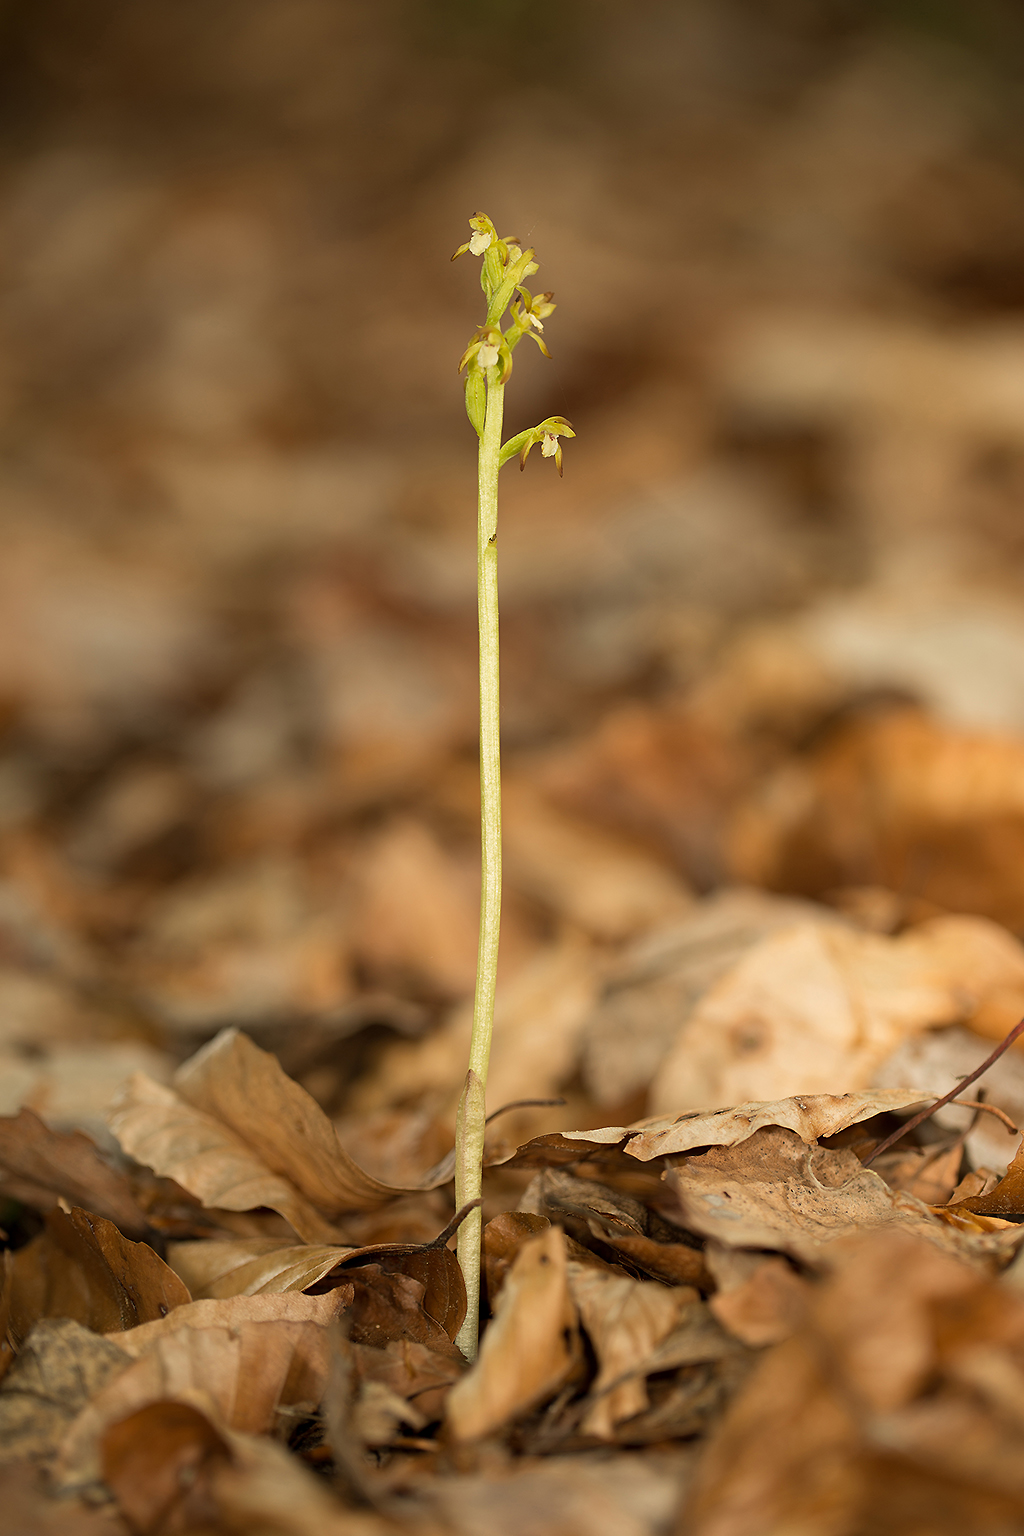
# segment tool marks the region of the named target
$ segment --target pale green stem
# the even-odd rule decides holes
[[[456,1209],[480,1197],[485,1126],[485,1095],[494,1013],[501,905],[501,832],[498,597],[497,574],[497,511],[504,386],[494,381],[495,369],[489,371],[486,411],[478,458],[478,589],[482,880],[478,956],[469,1070],[457,1122]],[[478,1346],[482,1220],[479,1207],[468,1216],[459,1229],[457,1251],[467,1290],[468,1313],[456,1341],[467,1359],[475,1358]]]

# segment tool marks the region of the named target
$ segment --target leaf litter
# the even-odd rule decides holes
[[[462,323],[424,254],[437,246],[429,189],[451,196],[467,69],[487,74],[495,38],[467,27],[456,59],[439,12],[398,40],[382,9],[267,0],[227,59],[213,18],[150,51],[114,16],[99,59],[57,13],[12,21],[26,119],[1,194],[5,400],[16,401],[18,454],[4,458],[0,627],[0,1481],[12,1528],[87,1536],[479,1536],[947,1536],[1001,1536],[1022,1526],[1022,1068],[1017,1050],[956,1091],[1024,1014],[1024,812],[1019,285],[1024,193],[1008,158],[985,147],[974,106],[887,28],[856,18],[841,38],[792,14],[766,56],[742,7],[682,20],[661,0],[626,26],[605,6],[583,51],[559,46],[559,111],[512,70],[503,88],[538,164],[525,216],[559,229],[586,323],[565,342],[564,384],[588,430],[558,503],[536,477],[513,486],[503,546],[506,888],[490,1108],[484,1214],[485,1328],[472,1368],[453,1344],[466,1303],[452,1248],[451,1124],[464,1066],[475,951],[476,873],[472,565],[462,526],[465,442],[435,366]],[[58,122],[36,83],[56,71],[76,83]],[[227,148],[196,169],[195,118]],[[955,1099],[883,1151],[916,1112],[953,1091]],[[649,324],[671,250],[673,305]],[[195,60],[223,61],[217,102]],[[324,217],[324,182],[353,217]],[[585,338],[615,318],[607,356]]]

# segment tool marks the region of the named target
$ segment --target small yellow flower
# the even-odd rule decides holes
[[[481,367],[485,369],[496,364],[499,356],[499,344],[489,337],[482,341],[477,352],[477,361]]]

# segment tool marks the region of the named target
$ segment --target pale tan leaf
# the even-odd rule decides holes
[[[287,1179],[309,1202],[330,1215],[377,1208],[398,1194],[432,1186],[430,1181],[403,1188],[387,1185],[360,1168],[345,1152],[329,1119],[309,1093],[285,1073],[276,1058],[235,1029],[225,1029],[178,1069],[173,1082],[177,1092],[188,1104],[227,1127],[277,1176]]]
[[[698,1147],[738,1145],[766,1126],[788,1127],[809,1144],[876,1115],[909,1107],[927,1097],[921,1090],[884,1089],[841,1094],[807,1094],[771,1102],[742,1103],[733,1108],[644,1121],[635,1127],[612,1127],[560,1133],[564,1141],[609,1145],[622,1143],[625,1151],[642,1161],[685,1152]]]
[[[648,1396],[641,1368],[657,1346],[670,1334],[684,1312],[698,1298],[691,1287],[673,1288],[570,1262],[568,1271],[570,1293],[597,1356],[599,1369],[591,1390],[591,1403],[581,1427],[583,1432],[604,1439],[613,1439],[616,1424],[648,1408]],[[623,1375],[629,1378],[613,1386]]]
[[[168,1263],[185,1282],[194,1298],[220,1298],[301,1291],[318,1281],[354,1250],[349,1247],[311,1245],[283,1246],[275,1239],[190,1240],[168,1245]]]
[[[108,1427],[148,1404],[169,1399],[190,1404],[230,1428],[264,1434],[274,1427],[278,1408],[299,1404],[315,1407],[323,1391],[328,1369],[328,1325],[340,1304],[338,1294],[314,1298],[295,1293],[282,1296],[195,1302],[152,1324],[132,1331],[129,1350],[134,1362],[91,1400],[71,1424],[61,1444],[54,1471],[55,1485],[65,1491],[88,1486],[99,1479],[100,1442]]]
[[[54,1451],[73,1417],[115,1376],[128,1367],[131,1357],[119,1348],[120,1333],[107,1340],[69,1318],[49,1318],[34,1325],[0,1388],[0,1463],[45,1456]]]
[[[485,1331],[478,1360],[449,1393],[446,1404],[446,1422],[457,1441],[470,1441],[484,1437],[552,1395],[570,1373],[575,1358],[570,1344],[575,1328],[575,1312],[569,1292],[565,1240],[561,1230],[553,1227],[524,1243],[501,1289],[495,1317]]]
[[[332,1226],[289,1181],[273,1173],[243,1140],[218,1121],[182,1100],[174,1091],[140,1073],[128,1080],[112,1107],[107,1121],[124,1150],[139,1162],[176,1181],[208,1207],[242,1212],[265,1206],[283,1215],[299,1236],[310,1242],[326,1242],[336,1235]]]
[[[650,1106],[656,1114],[831,1090],[837,1083],[853,1089],[865,1088],[885,1060],[905,1039],[932,1027],[970,1021],[987,997],[1024,986],[1024,950],[1010,935],[982,918],[948,917],[931,921],[896,938],[857,931],[841,924],[806,921],[759,940],[694,1003],[651,1084]]]

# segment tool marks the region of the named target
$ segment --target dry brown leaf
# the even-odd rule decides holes
[[[778,1343],[791,1336],[802,1323],[808,1304],[809,1286],[782,1257],[750,1254],[742,1256],[751,1260],[751,1271],[738,1283],[720,1289],[707,1303],[713,1315],[731,1335],[747,1345],[756,1348]],[[712,1263],[711,1267],[717,1279],[721,1276],[720,1268]]]
[[[125,1149],[140,1162],[179,1183],[209,1207],[241,1212],[265,1206],[280,1212],[304,1241],[323,1244],[339,1235],[324,1214],[373,1209],[410,1190],[386,1185],[359,1168],[345,1152],[330,1121],[308,1093],[284,1073],[277,1060],[236,1030],[224,1030],[177,1071],[174,1088],[165,1088],[139,1073],[126,1085],[108,1120]],[[444,1170],[418,1187],[431,1188],[445,1181]]]
[[[701,1465],[689,1527],[701,1536],[745,1536],[752,1531],[851,1532],[869,1528],[894,1536],[912,1509],[921,1529],[951,1536],[962,1529],[1013,1529],[1024,1493],[1020,1467],[1022,1420],[1019,1409],[1006,1414],[1010,1399],[1024,1400],[1024,1301],[994,1281],[905,1231],[891,1229],[846,1239],[831,1250],[831,1276],[811,1296],[807,1320],[797,1335],[768,1352],[716,1430]],[[999,1383],[990,1369],[994,1351],[1000,1352]],[[890,1488],[904,1489],[895,1504],[887,1498]]]
[[[495,1107],[522,1099],[554,1096],[573,1075],[577,1067],[580,1037],[597,995],[600,968],[592,947],[577,933],[571,933],[558,943],[541,949],[503,987],[497,1002],[488,1081],[488,1104]],[[471,1005],[457,1007],[442,1026],[420,1041],[398,1041],[383,1052],[373,1079],[357,1088],[350,1101],[362,1114],[386,1104],[414,1101],[426,1095],[455,1104],[465,1068],[472,1023]],[[504,1123],[510,1137],[531,1112],[521,1111]]]
[[[215,1463],[230,1460],[229,1446],[204,1414],[187,1403],[163,1401],[149,1404],[110,1426],[101,1438],[100,1463],[103,1484],[110,1489],[134,1531],[147,1533],[160,1532],[163,1536],[213,1525],[217,1515],[208,1483]]]
[[[333,1226],[287,1180],[273,1174],[244,1141],[216,1120],[183,1101],[171,1088],[158,1084],[144,1074],[136,1074],[124,1085],[111,1110],[108,1123],[126,1153],[164,1177],[172,1178],[207,1207],[242,1212],[264,1207],[277,1211],[305,1241],[324,1243],[337,1235]]]
[[[1010,1164],[1004,1177],[989,1191],[964,1198],[946,1208],[951,1211],[964,1211],[980,1216],[1006,1218],[1018,1220],[1024,1219],[1024,1144],[1022,1144]]]
[[[42,1320],[32,1328],[0,1389],[0,1463],[28,1458],[38,1459],[53,1453],[72,1420],[88,1401],[130,1364],[131,1357],[112,1340],[105,1339],[69,1318]]]
[[[441,1355],[415,1340],[401,1339],[391,1341],[382,1348],[356,1343],[351,1346],[355,1372],[362,1382],[382,1382],[401,1398],[413,1401],[427,1424],[440,1418],[447,1392],[465,1371],[465,1361],[448,1354]]]
[[[813,921],[762,939],[699,1000],[683,1024],[651,1087],[650,1106],[655,1114],[798,1094],[829,1092],[838,1081],[855,1089],[865,1088],[885,1060],[905,1038],[928,1028],[969,1021],[986,999],[1008,987],[1024,988],[1024,949],[1008,934],[982,918],[950,917],[931,920],[895,939]]]
[[[927,1097],[918,1090],[872,1090],[842,1094],[807,1094],[770,1102],[744,1102],[733,1108],[707,1112],[696,1111],[671,1118],[647,1119],[632,1127],[605,1127],[579,1131],[569,1131],[536,1138],[516,1153],[527,1166],[533,1153],[541,1160],[548,1149],[556,1156],[576,1150],[577,1161],[587,1156],[587,1147],[617,1147],[642,1162],[714,1145],[737,1146],[765,1126],[781,1126],[792,1130],[809,1144],[881,1113],[908,1107]]]
[[[92,1140],[81,1132],[54,1132],[31,1110],[23,1107],[14,1118],[0,1118],[0,1192],[45,1213],[57,1205],[60,1198],[113,1221],[126,1235],[140,1235],[146,1228],[146,1219],[135,1200],[129,1179],[104,1160]]]
[[[675,1041],[681,1023],[708,989],[731,971],[747,951],[770,934],[805,921],[837,926],[842,921],[833,909],[742,887],[720,890],[698,902],[684,919],[642,934],[606,972],[602,994],[587,1019],[583,1040],[582,1073],[588,1091],[598,1104],[618,1104],[639,1091],[647,1090]]]
[[[1017,932],[1024,928],[1024,885],[1021,874],[1024,839],[1024,754],[1018,737],[966,733],[911,709],[846,722],[805,761],[788,765],[766,782],[739,814],[730,835],[730,865],[740,879],[815,896],[842,886],[869,883],[922,897],[946,910],[983,914]],[[1024,1012],[1024,992],[1019,974],[1004,983],[1013,997],[978,999],[978,1006],[989,1013],[995,1038],[1001,1038]]]
[[[168,1244],[168,1262],[184,1281],[195,1299],[272,1294],[304,1290],[319,1281],[354,1250],[338,1246],[310,1245],[281,1246],[276,1239],[243,1238],[230,1240],[200,1240]]]
[[[312,1411],[321,1397],[328,1370],[328,1326],[348,1293],[314,1298],[291,1292],[279,1297],[232,1298],[226,1301],[200,1301],[125,1335],[133,1363],[85,1406],[63,1437],[54,1471],[56,1485],[66,1491],[89,1486],[98,1479],[101,1442],[109,1427],[149,1404],[166,1400],[184,1402],[212,1414],[216,1424],[263,1434],[274,1428],[278,1408],[302,1404]]]
[[[19,1536],[95,1536],[135,1536],[112,1506],[108,1504],[97,1508],[80,1501],[57,1499],[49,1492],[45,1478],[34,1463],[11,1463],[0,1469],[0,1503],[8,1529]]]
[[[947,1251],[991,1257],[994,1262],[1016,1247],[1020,1234],[1011,1231],[971,1237],[954,1232],[911,1195],[891,1189],[850,1151],[808,1146],[792,1130],[769,1126],[736,1147],[715,1147],[670,1170],[666,1179],[680,1200],[679,1224],[728,1246],[779,1251],[813,1267],[821,1264],[831,1243],[854,1231],[894,1225],[923,1237]]]
[[[930,1098],[941,1099],[959,1080],[972,1074],[990,1054],[992,1046],[973,1031],[954,1026],[909,1039],[881,1067],[872,1081],[875,1087],[894,1088],[913,1086],[925,1090]],[[969,1162],[976,1168],[983,1165],[1004,1172],[1019,1144],[1019,1136],[1009,1130],[993,1113],[976,1114],[972,1109],[951,1103],[940,1108],[933,1117],[934,1123],[945,1131],[961,1133]],[[986,1103],[1003,1110],[1015,1125],[1024,1125],[1024,1055],[1013,1048],[1007,1051],[987,1070],[980,1085]],[[972,1088],[958,1096],[969,1100],[977,1096]]]
[[[42,1317],[70,1317],[99,1332],[134,1329],[139,1323],[163,1316],[191,1300],[187,1287],[148,1245],[127,1240],[111,1222],[73,1207],[68,1214],[58,1208],[47,1213],[45,1230],[8,1258],[0,1309],[5,1334],[16,1345]]]
[[[683,883],[663,864],[631,842],[554,808],[525,777],[503,781],[503,835],[508,875],[515,886],[602,941],[621,939],[676,917],[693,903]]]
[[[690,1287],[669,1288],[656,1282],[646,1282],[572,1263],[568,1268],[570,1293],[598,1359],[598,1373],[591,1387],[591,1404],[581,1426],[582,1432],[603,1439],[613,1439],[616,1425],[647,1409],[649,1402],[642,1370],[656,1347],[673,1331],[685,1311],[698,1297]]]
[[[565,1241],[561,1230],[552,1227],[523,1244],[500,1293],[495,1316],[483,1336],[478,1360],[450,1392],[446,1404],[446,1422],[456,1441],[482,1440],[553,1394],[574,1368],[575,1311],[569,1294]]]

